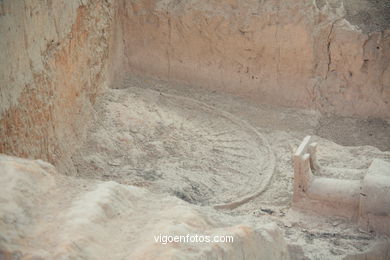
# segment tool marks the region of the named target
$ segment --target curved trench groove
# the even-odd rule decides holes
[[[213,206],[217,209],[233,209],[258,196],[267,189],[275,168],[275,157],[267,139],[247,122],[227,112],[192,98],[135,87],[112,91],[103,99],[99,111],[101,120],[90,132],[87,143],[81,151],[80,159],[76,163],[78,170],[89,177],[115,180],[119,182],[148,187],[152,190],[172,193],[186,201],[193,203]]]
[[[266,162],[268,164],[265,168],[261,170],[263,179],[264,180],[258,188],[257,190],[252,193],[242,197],[230,202],[214,205],[214,208],[219,209],[233,209],[238,207],[261,195],[267,188],[269,184],[275,169],[276,164],[275,160],[275,156],[268,142],[268,140],[251,125],[246,121],[241,119],[226,111],[221,110],[214,107],[198,100],[186,97],[170,94],[164,93],[165,96],[173,98],[179,98],[184,100],[189,101],[209,109],[217,111],[221,116],[231,121],[245,126],[249,130],[254,132],[261,140],[263,144],[267,149],[269,158]]]

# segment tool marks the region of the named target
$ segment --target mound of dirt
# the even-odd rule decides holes
[[[58,174],[53,166],[42,161],[35,161],[0,155],[0,167],[2,171],[0,178],[4,190],[0,194],[0,259],[209,259],[289,259],[288,249],[281,230],[274,224],[265,222],[253,224],[244,219],[239,220],[217,212],[211,208],[194,206],[173,197],[154,194],[144,189],[132,186],[122,185],[115,182],[86,181]],[[156,242],[156,237],[163,235],[187,237],[187,234],[194,236],[232,236],[233,243],[207,243],[203,242],[169,243]]]

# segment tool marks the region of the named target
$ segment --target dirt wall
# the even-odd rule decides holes
[[[23,157],[38,158],[52,162],[64,171],[69,173],[73,170],[70,156],[82,140],[90,118],[94,101],[108,83],[108,59],[113,3],[105,0],[91,1],[66,0],[56,1],[39,1],[5,0],[0,2],[0,47],[2,55],[0,66],[0,152]]]
[[[156,0],[134,1],[121,1],[120,16],[122,24],[125,64],[127,71],[152,75],[162,78],[225,91],[259,101],[278,105],[318,109],[322,112],[361,117],[390,117],[390,33],[385,19],[375,12],[366,0],[355,4],[349,1],[241,0],[219,1],[181,0]],[[363,19],[364,10],[372,19]],[[376,21],[378,26],[367,26]],[[383,10],[378,7],[375,11]]]
[[[100,0],[92,1],[62,0],[54,1],[2,0],[0,4],[0,48],[2,56],[0,63],[0,153],[46,160],[56,165],[62,171],[74,172],[71,155],[83,141],[88,124],[93,115],[92,106],[96,98],[107,86],[118,84],[127,73],[138,73],[228,92],[261,102],[285,106],[312,108],[328,113],[362,117],[390,117],[390,39],[388,5],[366,0],[353,1],[325,0],[310,1],[252,0],[207,1],[193,0]]]

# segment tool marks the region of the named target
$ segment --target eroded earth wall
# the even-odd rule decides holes
[[[119,12],[121,17],[127,70],[214,89],[220,89],[258,101],[279,105],[317,109],[323,112],[352,116],[390,117],[390,40],[389,21],[390,5],[383,1],[319,0],[315,1],[293,0],[212,0],[208,1],[194,0],[160,0],[126,1],[122,0]]]
[[[108,82],[108,58],[113,4],[111,0],[96,0],[92,1],[64,0],[31,1],[27,0],[1,0],[0,5],[0,48],[1,52],[0,69],[0,152],[23,157],[38,158],[52,162],[65,171],[72,171],[70,156],[82,139],[92,112],[92,104]]]
[[[21,0],[0,0],[0,152],[21,157],[39,158],[55,164],[60,171],[72,171],[71,154],[82,141],[89,121],[93,116],[92,106],[97,96],[109,85],[119,81],[128,73],[140,73],[208,88],[222,90],[258,101],[279,105],[309,108],[342,115],[384,117],[390,117],[390,58],[389,5],[386,1],[318,0],[314,1],[294,0],[209,0],[49,0],[43,1]]]

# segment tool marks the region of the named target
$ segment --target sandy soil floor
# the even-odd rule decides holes
[[[144,187],[158,194],[170,194],[190,203],[202,206],[229,205],[241,205],[221,212],[238,218],[249,217],[255,222],[265,218],[276,222],[283,229],[291,247],[303,246],[305,254],[311,259],[342,259],[343,256],[366,251],[377,241],[383,239],[372,234],[361,233],[349,219],[333,217],[329,218],[310,213],[304,214],[290,209],[293,172],[291,158],[292,152],[306,135],[312,135],[319,144],[318,157],[321,168],[320,175],[350,179],[361,179],[374,158],[390,159],[390,123],[382,120],[358,120],[350,118],[326,117],[312,111],[274,107],[254,104],[240,98],[183,85],[136,77],[131,77],[120,86],[110,90],[101,98],[96,107],[95,124],[89,132],[87,142],[73,159],[78,170],[78,177],[117,181],[121,183]]]
[[[309,211],[304,212],[291,208],[293,173],[291,157],[293,152],[306,135],[312,135],[319,145],[317,155],[321,168],[317,175],[349,179],[361,179],[375,157],[390,161],[389,142],[388,121],[367,121],[344,118],[323,117],[316,112],[252,104],[242,99],[189,86],[136,77],[132,77],[121,85],[107,91],[97,102],[93,116],[94,122],[88,133],[86,141],[72,159],[77,169],[77,176],[60,175],[53,166],[40,160],[36,161],[0,155],[0,181],[4,190],[0,193],[0,259],[267,259],[388,259],[390,255],[390,238],[360,231],[355,222],[343,217],[322,216]],[[155,242],[153,237],[160,234],[169,235],[201,234],[206,235],[232,235],[235,243],[173,243],[165,245]]]

